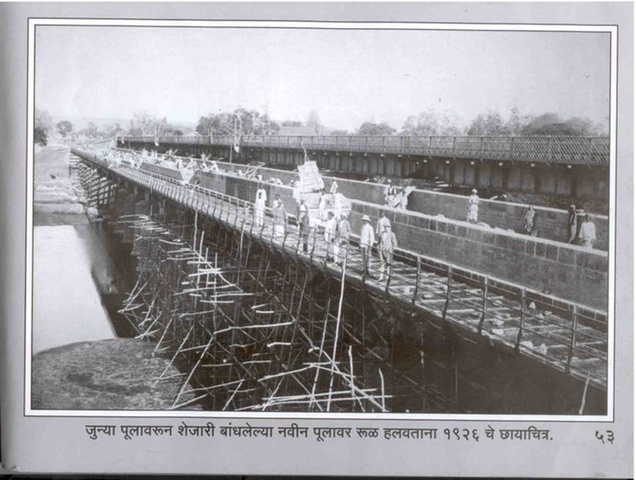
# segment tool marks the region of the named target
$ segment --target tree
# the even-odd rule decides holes
[[[401,135],[418,136],[460,135],[461,132],[457,125],[459,124],[459,118],[453,113],[441,113],[432,109],[428,109],[417,116],[409,116],[403,126],[401,131]]]
[[[73,129],[73,124],[69,121],[64,120],[57,123],[56,127],[61,136],[65,138],[68,134],[72,133]]]
[[[275,133],[280,129],[280,125],[276,122],[270,119],[267,114],[262,114],[255,110],[248,110],[244,108],[239,108],[230,113],[223,112],[200,117],[196,130],[200,135],[226,135],[233,134],[235,129],[238,126],[236,118],[240,118],[241,135],[258,135]]]
[[[364,123],[357,129],[356,135],[367,136],[390,135],[394,135],[397,131],[386,122],[376,123],[369,121]]]
[[[53,122],[52,118],[48,112],[44,110],[35,109],[34,127],[38,127],[48,133],[53,129]]]
[[[35,126],[34,129],[34,142],[43,146],[46,146],[48,141],[47,134],[46,130],[43,127],[39,126]]]
[[[34,142],[43,146],[47,145],[48,139],[48,132],[52,129],[53,125],[52,119],[50,115],[47,111],[35,109],[34,126]]]
[[[87,137],[91,138],[95,138],[99,136],[99,130],[96,124],[92,122],[89,122],[86,128],[82,131]]]
[[[513,106],[510,112],[510,116],[507,125],[507,127],[511,135],[516,135],[520,133],[524,122],[519,109],[517,106]]]
[[[120,135],[124,134],[124,130],[120,125],[119,123],[115,123],[113,124],[109,124],[104,127],[103,135],[108,138],[113,138]]]
[[[467,133],[469,135],[476,135],[480,136],[491,135],[495,136],[498,135],[509,135],[510,131],[503,121],[499,113],[491,110],[485,114],[480,114],[473,120],[468,128]]]
[[[305,124],[309,127],[314,131],[316,135],[321,135],[324,129],[319,118],[318,113],[314,110],[312,110],[309,115]]]
[[[215,119],[213,114],[209,114],[208,116],[202,116],[199,120],[195,130],[201,135],[208,136],[214,133],[215,127]]]
[[[524,135],[532,135],[544,127],[551,125],[562,123],[561,119],[557,114],[553,113],[547,113],[534,117],[529,117],[527,122],[520,131]]]
[[[146,111],[136,111],[133,115],[133,117],[130,122],[129,133],[130,135],[153,136],[158,134],[162,127],[165,128],[167,124],[166,118],[160,119],[147,113]]]
[[[564,122],[566,126],[570,128],[574,131],[576,135],[591,136],[598,136],[603,134],[603,128],[601,124],[596,124],[589,119],[577,117],[572,117]]]

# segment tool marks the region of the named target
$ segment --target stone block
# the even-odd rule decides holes
[[[564,246],[562,247],[558,247],[558,262],[570,265],[574,264],[575,252],[570,248]]]
[[[558,247],[555,245],[550,244],[546,244],[545,257],[551,260],[557,260],[558,252]]]

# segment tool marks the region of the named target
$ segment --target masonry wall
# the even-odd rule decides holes
[[[467,196],[422,190],[415,190],[409,196],[408,211],[434,215],[442,214],[447,218],[460,221],[466,219],[468,202]],[[481,199],[479,209],[479,221],[491,226],[520,233],[524,233],[524,217],[527,210],[527,205]],[[569,234],[567,226],[568,215],[567,211],[543,207],[535,207],[535,224],[538,230],[538,237],[559,242],[567,241]],[[346,197],[371,203],[384,204],[384,185],[345,179],[336,179],[340,190]],[[594,245],[595,249],[607,251],[609,240],[609,224],[607,216],[589,214],[596,225],[597,241]],[[298,178],[297,173],[272,169],[262,168],[258,172],[263,175],[263,181],[267,182],[271,179],[280,179],[286,186]],[[226,163],[218,163],[222,169],[232,172],[245,171],[246,166]],[[335,177],[323,177],[328,191]]]
[[[400,247],[415,252],[541,291],[549,290],[556,296],[602,310],[607,309],[608,267],[608,256],[606,252],[584,249],[580,247],[471,224],[461,221],[412,212],[385,210],[393,225]],[[257,181],[236,177],[197,172],[198,183],[202,186],[246,200],[253,201],[258,187]],[[367,214],[375,221],[379,218],[381,206],[361,201],[352,201],[351,225],[354,233],[360,232],[362,215]],[[292,187],[263,184],[267,192],[269,207],[276,194],[280,195],[287,212],[295,214],[297,209]]]
[[[391,222],[400,247],[460,266],[541,291],[550,290],[553,295],[602,310],[607,309],[608,283],[608,254],[603,252],[493,229],[416,213],[405,213],[397,211],[387,211],[387,216]],[[352,230],[360,231],[362,214],[369,215],[375,221],[381,212],[378,206],[356,201],[352,206],[351,220]]]

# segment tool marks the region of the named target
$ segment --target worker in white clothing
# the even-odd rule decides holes
[[[384,231],[386,226],[391,226],[389,219],[386,217],[386,213],[382,210],[381,215],[376,225],[376,229],[375,233],[378,238],[381,236]]]
[[[256,197],[254,205],[254,222],[257,227],[262,227],[264,223],[264,214],[266,205],[266,201],[267,195],[265,189],[259,188],[256,193]]]
[[[381,268],[379,281],[383,281],[385,277],[385,273],[390,279],[394,252],[397,247],[397,240],[394,232],[392,232],[390,224],[384,226],[384,230],[379,239],[379,245],[378,250],[381,263]]]
[[[328,218],[325,224],[324,238],[327,245],[327,261],[336,261],[338,247],[336,244],[337,221],[333,212],[329,210],[328,214]]]
[[[582,223],[580,232],[581,244],[584,248],[593,249],[593,244],[596,240],[596,231],[595,226],[590,217],[587,213],[584,218],[584,222]]]
[[[371,221],[368,215],[363,215],[362,219],[363,223],[360,235],[360,246],[362,257],[363,271],[363,275],[369,275],[369,270],[371,249],[375,241],[374,231],[371,225]]]

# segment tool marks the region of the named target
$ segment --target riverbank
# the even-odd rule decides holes
[[[171,366],[164,375],[170,380],[153,383],[168,366],[168,360],[153,353],[154,344],[133,339],[112,339],[93,342],[82,342],[51,349],[35,355],[32,364],[32,408],[36,409],[59,410],[165,410],[170,408],[179,390],[181,379],[176,368]],[[179,402],[187,402],[192,396],[182,395]],[[200,409],[196,405],[189,409]]]
[[[36,146],[34,163],[33,218],[35,226],[48,225],[75,225],[89,222],[89,217],[96,215],[96,212],[86,208],[86,202],[77,177],[73,174],[73,170],[70,165],[70,147],[58,145],[51,145],[44,147]]]
[[[110,285],[114,273],[103,246],[91,232],[91,222],[97,215],[97,210],[86,207],[86,200],[75,169],[70,163],[70,149],[64,146],[52,145],[35,149],[33,210],[35,231],[34,268],[34,293],[32,381],[32,408],[57,410],[165,410],[171,407],[180,387],[179,371],[174,367],[168,368],[165,375],[173,380],[152,385],[168,366],[168,360],[153,354],[154,345],[130,338],[112,338],[114,332],[98,288]],[[180,401],[189,401],[189,396],[181,396]]]

